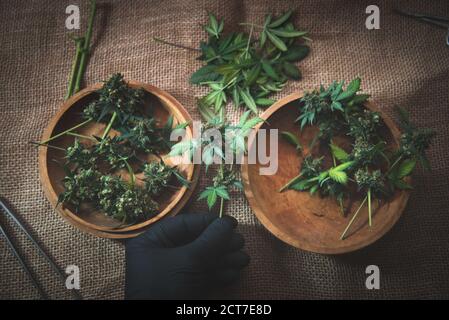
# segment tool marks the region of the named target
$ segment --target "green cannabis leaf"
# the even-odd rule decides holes
[[[350,156],[349,155],[346,151],[336,145],[331,143],[330,146],[329,144],[333,156],[338,160],[341,162],[345,162],[348,161]]]
[[[302,146],[297,137],[297,136],[290,132],[284,131],[282,131],[281,134],[282,137],[289,143],[294,146],[297,151],[300,152],[302,151]]]
[[[190,79],[191,83],[209,86],[210,92],[200,100],[200,104],[211,108],[218,113],[228,100],[232,100],[236,107],[243,106],[257,114],[257,107],[269,106],[273,101],[266,97],[271,93],[282,90],[288,78],[297,80],[301,78],[301,74],[298,68],[294,63],[303,59],[308,55],[309,49],[306,45],[295,43],[294,39],[303,39],[307,32],[295,30],[290,20],[292,12],[290,11],[272,21],[273,15],[268,15],[263,26],[253,24],[241,23],[250,27],[250,33],[239,32],[223,35],[224,23],[222,19],[219,23],[214,14],[209,14],[209,24],[203,27],[210,37],[207,42],[200,42],[201,55],[199,59],[205,61],[205,65],[192,74]],[[260,29],[259,39],[254,37],[254,29]],[[266,42],[267,37],[271,42]]]
[[[211,118],[211,121],[206,124],[206,129],[214,129],[221,133],[222,140],[212,140],[208,138],[192,139],[178,142],[177,144],[173,145],[169,154],[171,156],[187,156],[191,158],[199,149],[200,145],[202,148],[202,158],[207,170],[217,157],[221,162],[216,176],[213,177],[213,185],[206,188],[200,195],[199,200],[206,199],[209,209],[214,207],[218,199],[220,199],[220,215],[222,215],[223,207],[223,201],[229,200],[229,188],[232,187],[239,189],[243,188],[233,169],[233,165],[237,158],[246,152],[246,140],[253,128],[263,121],[260,117],[250,117],[252,112],[249,110],[242,115],[238,124],[234,124],[220,121],[216,118]],[[224,165],[225,155],[225,150],[227,145],[234,155],[234,162],[229,165]]]

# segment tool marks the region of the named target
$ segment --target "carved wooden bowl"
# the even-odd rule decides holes
[[[155,200],[159,203],[159,211],[157,215],[145,221],[131,225],[124,225],[119,221],[107,216],[102,212],[94,210],[88,207],[83,209],[76,213],[68,206],[59,205],[56,207],[58,194],[63,191],[62,179],[65,175],[63,168],[53,159],[63,162],[64,152],[56,149],[45,147],[39,147],[39,165],[40,179],[46,196],[62,217],[70,223],[80,229],[104,238],[127,238],[135,236],[142,232],[145,228],[168,215],[176,215],[188,201],[198,181],[200,165],[188,164],[181,164],[177,166],[180,171],[190,182],[190,187],[181,187],[168,191]],[[47,139],[82,122],[81,113],[84,107],[96,97],[96,92],[103,84],[99,83],[80,91],[65,102],[43,132],[42,141]],[[133,88],[142,88],[146,91],[145,106],[153,108],[154,117],[164,124],[171,114],[174,118],[174,123],[192,122],[191,117],[182,105],[168,93],[153,86],[129,80],[128,84]],[[83,135],[92,135],[101,136],[105,128],[105,124],[90,123],[76,130],[76,132]],[[74,136],[65,135],[53,140],[50,144],[57,147],[65,148],[73,143]],[[190,125],[186,131],[187,138],[192,137],[192,129]],[[161,155],[165,163],[171,165],[170,158],[165,155]],[[126,177],[127,173],[124,171],[121,175]],[[142,178],[140,173],[136,179]]]
[[[353,214],[363,200],[355,196],[345,202],[346,216],[343,216],[335,199],[293,190],[288,190],[281,193],[277,191],[299,173],[302,160],[298,155],[294,147],[288,143],[279,134],[278,153],[278,172],[274,175],[260,175],[259,168],[268,166],[258,163],[248,164],[247,156],[242,166],[242,175],[246,196],[256,216],[269,231],[284,242],[301,249],[324,254],[340,254],[350,252],[364,247],[374,242],[383,236],[398,220],[406,205],[410,192],[398,191],[387,201],[379,202],[373,202],[373,222],[371,227],[368,226],[368,211],[365,205],[358,215],[344,240],[340,240],[340,235],[346,227]],[[314,127],[305,127],[301,133],[298,124],[293,121],[300,115],[298,99],[302,97],[303,93],[295,93],[280,100],[265,111],[261,116],[266,122],[260,124],[256,129],[276,129],[293,132],[299,139],[303,147],[308,146],[318,129]],[[398,145],[399,130],[385,114],[380,113],[385,125],[383,134],[390,147]],[[249,149],[254,144],[258,148],[256,134],[249,139]],[[372,102],[367,102],[364,107],[376,111],[380,111]],[[334,142],[342,146],[348,142],[343,138]],[[331,163],[331,154],[323,154],[326,162]],[[269,139],[266,140],[266,149],[270,150]],[[321,148],[318,144],[313,148]]]

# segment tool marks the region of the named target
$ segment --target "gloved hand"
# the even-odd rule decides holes
[[[220,218],[213,214],[183,214],[175,217],[168,217],[156,224],[140,236],[129,240],[126,244],[126,274],[125,299],[182,299],[205,298],[210,290],[224,286],[238,279],[240,270],[249,263],[249,256],[240,250],[244,244],[244,238],[233,230],[238,223],[234,218],[227,216]]]

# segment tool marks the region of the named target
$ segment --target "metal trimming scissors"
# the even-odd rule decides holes
[[[0,207],[12,220],[21,230],[31,242],[36,249],[37,249],[39,254],[44,257],[51,267],[58,275],[61,279],[64,284],[65,280],[65,275],[52,259],[48,255],[42,248],[27,229],[20,221],[17,216],[7,205],[0,197]],[[38,291],[42,299],[49,299],[49,296],[45,292],[27,265],[25,261],[20,253],[17,249],[12,239],[8,234],[0,221],[0,233],[4,236],[7,243],[12,252],[19,262],[26,274],[27,274]],[[75,299],[81,300],[82,296],[74,290],[69,290]]]
[[[448,47],[449,45],[449,18],[440,16],[427,15],[427,14],[414,13],[398,9],[395,9],[396,12],[404,16],[412,17],[413,18],[419,21],[435,25],[436,26],[443,28],[447,30],[446,39],[445,38],[446,44]]]

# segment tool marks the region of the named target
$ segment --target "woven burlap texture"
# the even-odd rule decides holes
[[[94,30],[92,55],[84,78],[87,85],[106,79],[113,73],[122,72],[127,78],[149,83],[168,91],[186,107],[194,119],[199,119],[195,101],[206,91],[202,88],[189,84],[188,78],[201,64],[192,52],[163,45],[151,40],[155,36],[194,47],[206,37],[201,27],[207,20],[207,13],[212,12],[225,19],[227,30],[237,29],[239,22],[261,22],[265,13],[279,13],[290,8],[296,11],[294,19],[297,26],[310,31],[312,53],[301,65],[303,80],[289,83],[278,97],[284,96],[296,90],[315,87],[322,83],[359,76],[363,79],[363,89],[371,94],[385,112],[391,115],[395,104],[406,107],[417,125],[437,129],[438,135],[428,154],[433,170],[429,172],[416,171],[415,188],[402,218],[388,234],[375,244],[361,251],[343,256],[327,256],[304,252],[284,244],[269,233],[256,219],[243,194],[235,192],[225,212],[240,220],[239,230],[246,238],[246,250],[252,259],[240,282],[217,296],[228,298],[302,299],[307,298],[449,298],[447,267],[449,260],[449,158],[447,150],[449,143],[449,48],[444,45],[445,31],[392,13],[392,8],[396,6],[413,10],[449,16],[448,1],[376,1],[381,13],[380,30],[366,30],[366,7],[372,3],[363,1],[192,1],[100,1]],[[81,273],[81,293],[85,298],[96,299],[122,298],[124,281],[124,246],[120,243],[86,234],[69,225],[56,214],[43,194],[38,175],[37,150],[27,143],[31,140],[38,140],[44,128],[62,104],[75,47],[65,27],[65,8],[74,1],[9,1],[0,2],[1,47],[0,98],[0,178],[0,195],[9,202],[60,266],[78,265]],[[0,243],[0,298],[37,298],[38,294],[2,239]],[[2,215],[1,220],[13,236],[47,292],[54,298],[71,298],[64,286],[12,223]],[[372,264],[378,265],[381,273],[381,290],[365,289],[365,267]],[[84,31],[88,12],[88,1],[78,1],[83,18],[81,24]],[[235,121],[241,113],[229,105],[229,118]],[[194,202],[189,211],[205,211],[204,204]],[[209,182],[203,171],[197,192]]]

